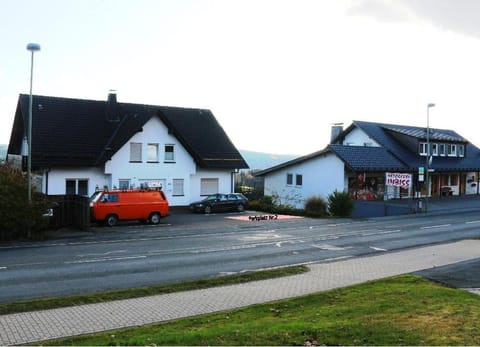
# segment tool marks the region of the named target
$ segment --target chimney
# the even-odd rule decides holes
[[[331,129],[331,135],[330,144],[333,144],[334,142],[337,138],[343,131],[343,123],[333,123]]]
[[[107,98],[106,109],[106,117],[107,121],[115,122],[120,120],[119,119],[118,108],[116,90],[109,90],[108,99]]]

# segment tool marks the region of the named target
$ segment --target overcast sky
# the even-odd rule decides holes
[[[211,109],[237,148],[264,152],[301,155],[322,149],[328,144],[331,124],[341,122],[348,126],[354,119],[426,127],[427,103],[435,103],[436,107],[430,110],[430,127],[452,129],[480,147],[480,40],[480,1],[472,0],[222,0],[127,0],[0,0],[0,143],[8,143],[19,93],[29,93],[30,53],[25,49],[28,42],[40,43],[41,51],[35,54],[33,94],[101,100],[106,100],[109,89],[115,89],[121,102]]]

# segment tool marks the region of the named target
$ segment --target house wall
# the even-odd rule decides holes
[[[233,192],[232,179],[232,173],[227,171],[198,169],[197,173],[191,177],[190,194],[191,198],[190,202],[195,201],[201,200],[206,196],[201,194],[201,183],[202,179],[218,179],[218,193],[228,193]]]
[[[343,145],[358,146],[363,146],[380,147],[380,146],[377,142],[372,139],[362,130],[358,128],[355,128],[346,136],[343,142]]]
[[[109,177],[105,175],[101,169],[97,168],[56,168],[48,171],[44,171],[42,179],[42,192],[49,195],[61,195],[66,194],[66,180],[84,181],[84,180],[88,181],[88,195],[92,195],[95,191],[96,186],[101,187],[109,184]]]
[[[227,193],[232,192],[232,175],[230,170],[209,170],[199,169],[191,156],[174,135],[168,134],[168,129],[157,117],[153,117],[150,121],[145,124],[142,131],[136,134],[106,162],[104,168],[79,168],[72,169],[56,168],[44,173],[42,191],[46,194],[47,182],[48,177],[48,194],[66,194],[66,180],[88,180],[88,195],[92,195],[96,189],[103,189],[106,185],[109,189],[120,188],[120,180],[128,180],[131,188],[139,188],[143,183],[147,183],[151,186],[161,185],[169,201],[170,206],[185,206],[196,200],[201,199],[201,184],[202,178],[212,178],[218,180],[218,192]],[[147,144],[158,144],[158,161],[152,162],[147,162]],[[141,144],[142,159],[137,162],[131,162],[131,142]],[[174,161],[165,161],[165,145],[174,145]],[[183,193],[174,192],[174,182],[178,183],[183,180]]]
[[[165,192],[171,206],[187,205],[191,202],[188,193],[191,189],[191,177],[196,174],[196,165],[193,159],[176,137],[168,133],[168,129],[158,117],[154,117],[143,126],[143,131],[136,134],[118,151],[113,155],[111,159],[105,163],[105,173],[111,176],[111,184],[110,188],[120,186],[120,180],[130,180],[130,187],[135,188],[139,188],[142,183],[147,183],[151,186],[156,186],[161,185],[164,192]],[[130,143],[142,143],[142,157],[140,162],[131,162]],[[158,161],[154,162],[148,162],[147,153],[147,144],[158,144]],[[183,180],[184,185],[183,188],[184,195],[174,195],[173,186],[173,180]],[[174,161],[165,161],[165,145],[174,145]]]
[[[346,189],[345,169],[342,161],[338,157],[330,153],[323,156],[317,157],[305,162],[276,171],[265,176],[264,191],[264,195],[275,196],[279,196],[278,203],[286,205],[292,205],[298,208],[303,208],[306,200],[310,197],[315,196],[320,196],[326,199],[328,195],[332,193],[336,190],[343,191]],[[298,187],[295,183],[295,175],[302,175],[302,185]],[[287,174],[293,174],[293,185],[287,185]]]

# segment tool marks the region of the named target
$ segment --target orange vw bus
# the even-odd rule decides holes
[[[144,222],[148,221],[153,224],[158,224],[161,218],[169,215],[169,205],[166,197],[162,190],[154,189],[140,190],[124,190],[98,191],[94,193],[90,199],[91,218],[98,223],[103,223],[109,226],[113,226],[120,220],[138,220]]]

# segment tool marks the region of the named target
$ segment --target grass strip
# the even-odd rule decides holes
[[[0,314],[8,314],[49,309],[87,304],[97,303],[141,297],[162,294],[206,288],[229,285],[294,275],[304,273],[309,271],[308,267],[301,265],[300,266],[282,267],[269,270],[254,271],[238,274],[185,282],[162,285],[111,291],[63,297],[45,298],[26,301],[7,303],[0,303]]]
[[[387,279],[277,302],[252,306],[242,309],[188,318],[175,321],[91,335],[46,342],[42,345],[94,345],[98,346],[139,345],[244,345],[248,346],[269,345],[474,345],[480,345],[480,297],[464,291],[445,287],[417,276],[403,275]]]

